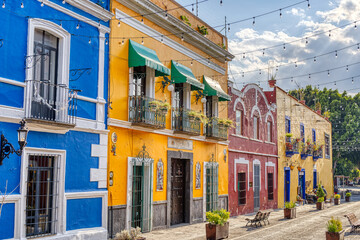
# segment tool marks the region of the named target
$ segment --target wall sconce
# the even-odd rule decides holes
[[[223,151],[224,155],[224,160],[226,164],[227,156],[227,150],[225,147]]]
[[[199,90],[197,90],[196,93],[195,97],[196,97],[195,103],[196,102],[197,104],[200,99],[201,97],[201,103],[206,103],[206,99],[204,93]]]
[[[113,179],[114,175],[113,171],[110,171],[109,174],[109,186],[113,186]]]
[[[15,149],[12,144],[8,142],[8,141],[2,133],[1,136],[1,144],[0,161],[0,165],[2,165],[2,161],[6,158],[8,158],[10,154],[15,153],[19,156],[23,155],[22,154],[23,148],[26,146],[27,142],[27,138],[28,130],[25,125],[26,125],[26,123],[24,119],[20,121],[20,128],[17,130],[18,134],[18,143],[20,147],[20,149],[16,150]]]
[[[174,91],[174,85],[173,87],[172,82],[168,77],[164,76],[163,75],[163,80],[161,81],[162,87],[162,92],[164,92],[166,85],[168,90],[169,91],[171,92]]]

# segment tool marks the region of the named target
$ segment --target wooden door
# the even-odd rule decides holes
[[[186,161],[179,159],[172,159],[171,170],[171,225],[179,224],[185,222],[185,197],[186,175]]]

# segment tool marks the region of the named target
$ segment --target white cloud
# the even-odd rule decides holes
[[[339,6],[329,11],[317,11],[316,14],[322,18],[327,22],[334,23],[338,23],[341,21],[355,21],[360,19],[360,1],[356,0],[344,0],[340,1]]]
[[[291,10],[286,12],[286,13],[291,14],[295,16],[302,17],[300,18],[304,18],[306,17],[305,10],[300,8],[292,8]]]

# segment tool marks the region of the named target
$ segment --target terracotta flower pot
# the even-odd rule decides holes
[[[326,202],[317,202],[316,205],[317,210],[323,210],[325,205],[324,203]]]
[[[229,222],[226,222],[223,226],[219,225],[215,225],[211,224],[210,223],[206,224],[206,239],[209,240],[216,240],[226,238],[228,238],[229,234]]]
[[[296,218],[296,208],[286,209],[285,207],[284,212],[284,218],[291,219]]]
[[[334,202],[335,205],[340,205],[340,199],[336,199],[335,197]]]
[[[326,232],[326,240],[344,240],[344,238],[345,230],[341,230],[343,231],[332,233],[334,232]]]

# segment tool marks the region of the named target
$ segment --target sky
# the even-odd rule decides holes
[[[265,89],[269,89],[266,81],[273,75],[277,80],[277,85],[286,90],[290,90],[309,85],[320,88],[336,89],[354,94],[360,91],[360,52],[357,45],[360,41],[360,0],[309,0],[310,9],[306,1],[290,8],[284,8],[302,1],[300,0],[223,0],[220,6],[220,0],[198,0],[198,16],[211,26],[224,25],[226,15],[227,23],[249,18],[250,20],[230,25],[230,30],[227,34],[229,47],[229,51],[236,56],[229,64],[229,78],[236,83],[236,87],[241,88],[247,83],[256,83]],[[196,0],[177,0],[181,5],[193,4]],[[275,12],[261,17],[255,17],[255,23],[253,26],[253,17],[275,10]],[[223,27],[219,27],[215,29],[224,32]],[[192,6],[186,8],[191,11]],[[267,49],[276,45],[280,46]],[[249,53],[255,50],[261,50]]]

